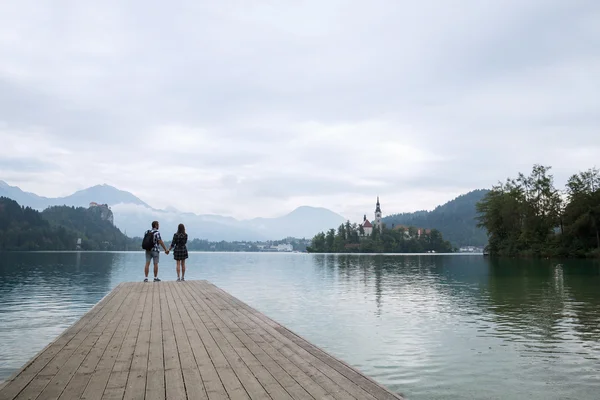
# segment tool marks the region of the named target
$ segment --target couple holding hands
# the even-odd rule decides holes
[[[160,250],[161,245],[167,255],[172,249],[176,263],[177,281],[184,281],[186,267],[185,262],[188,257],[188,251],[186,245],[188,238],[183,224],[179,224],[177,231],[174,235],[169,249],[167,249],[161,237],[159,230],[159,225],[158,221],[153,221],[151,230],[146,231],[142,244],[142,248],[145,249],[145,256],[146,260],[144,272],[145,276],[144,282],[148,282],[149,265],[152,260],[154,264],[154,282],[159,282],[158,273],[158,269]]]

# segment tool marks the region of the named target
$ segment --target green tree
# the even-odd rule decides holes
[[[330,229],[327,233],[325,238],[326,242],[326,252],[334,252],[335,233],[335,229]]]
[[[566,197],[554,187],[553,178],[549,173],[550,167],[534,165],[530,176],[519,174],[517,179],[507,179],[506,183],[495,185],[477,205],[479,225],[486,229],[489,241],[487,248],[491,255],[522,256],[581,256],[590,255],[595,248],[595,254],[600,255],[600,173],[596,168],[571,176],[566,186]]]

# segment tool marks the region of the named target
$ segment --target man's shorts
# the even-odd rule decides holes
[[[154,261],[154,264],[158,264],[159,262],[159,251],[155,250],[151,250],[153,251],[146,251],[145,254],[146,258],[146,262],[150,262],[153,258]]]

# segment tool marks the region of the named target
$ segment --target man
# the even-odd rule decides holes
[[[144,282],[148,282],[148,278],[149,268],[150,263],[153,259],[154,265],[154,282],[159,282],[158,273],[159,256],[160,252],[159,245],[161,245],[165,251],[165,254],[169,255],[169,252],[161,238],[159,231],[159,225],[158,221],[153,221],[151,233],[153,234],[153,241],[154,245],[151,250],[146,250],[145,254],[146,258],[145,271],[145,277]]]

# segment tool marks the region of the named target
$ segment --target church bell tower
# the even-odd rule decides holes
[[[375,221],[375,227],[376,225],[381,232],[382,229],[382,220],[381,222],[382,214],[380,206],[379,197],[380,196],[377,196],[377,200],[375,214],[375,218],[374,223]]]

